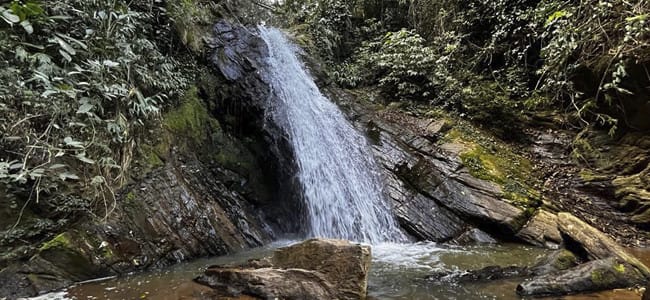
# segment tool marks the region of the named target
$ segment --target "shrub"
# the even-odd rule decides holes
[[[148,125],[157,121],[158,113],[188,87],[190,66],[169,56],[173,35],[161,4],[131,4],[127,1],[99,0],[58,0],[45,2],[31,1],[16,1],[3,5],[0,33],[1,60],[0,75],[0,140],[0,184],[11,190],[28,188],[30,200],[41,201],[60,193],[72,193],[85,196],[91,202],[98,200],[102,211],[109,212],[114,189],[125,182],[135,146]]]

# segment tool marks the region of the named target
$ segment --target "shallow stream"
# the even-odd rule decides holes
[[[457,299],[462,300],[485,299],[501,299],[508,300],[521,299],[514,292],[519,280],[502,280],[461,284],[450,279],[427,280],[427,275],[441,272],[457,274],[466,270],[477,269],[494,265],[508,266],[512,265],[529,266],[549,252],[543,249],[519,245],[485,245],[464,247],[442,246],[430,243],[398,244],[386,243],[371,247],[373,258],[368,288],[370,299],[386,300],[409,299]],[[174,266],[164,270],[76,285],[60,292],[46,295],[35,299],[44,300],[96,300],[145,299],[176,300],[198,287],[190,281],[208,266],[218,264],[234,264],[241,263],[253,258],[259,258],[270,254],[275,248],[288,245],[292,242],[286,241],[274,243],[265,247],[241,252],[233,255],[199,260]],[[634,291],[619,291],[551,299],[570,299],[574,300],[593,299],[641,299]]]

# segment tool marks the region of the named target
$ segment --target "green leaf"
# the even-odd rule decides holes
[[[85,50],[89,49],[88,48],[88,46],[84,43],[76,39],[71,37],[71,36],[60,33],[55,33],[55,35],[59,37],[68,41],[70,41],[76,44]],[[74,55],[76,53],[70,53]]]
[[[48,169],[53,170],[55,170],[67,167],[67,165],[61,164],[53,164],[48,167]]]
[[[22,169],[24,164],[20,162],[16,162],[11,164],[10,163],[9,170],[13,170]]]
[[[45,171],[45,169],[41,168],[37,168],[39,169],[33,169],[29,174],[29,175],[32,179],[35,178],[42,177],[44,175]]]
[[[68,137],[64,138],[64,143],[68,146],[74,147],[77,148],[83,148],[84,146],[85,145],[81,142],[73,140],[72,137]]]
[[[85,156],[85,153],[80,153],[75,156],[77,159],[85,163],[90,164],[95,164],[95,161]]]
[[[563,10],[561,10],[555,12],[548,17],[545,26],[546,26],[550,25],[552,22],[563,17],[567,15],[567,12]]]
[[[75,180],[79,180],[80,178],[75,174],[68,172],[63,172],[65,173],[59,174],[59,178],[63,181],[66,181],[68,179]]]
[[[80,106],[76,113],[79,114],[84,114],[90,112],[94,107],[95,106],[89,103],[84,103],[84,104]]]
[[[9,10],[0,7],[0,11],[3,18],[6,21],[11,24],[20,22],[20,17],[16,15],[12,12]]]
[[[54,41],[60,45],[63,50],[71,55],[75,55],[76,54],[76,50],[68,43],[60,37],[59,36],[55,36],[53,39]]]
[[[70,62],[72,61],[72,57],[68,54],[69,53],[63,50],[64,49],[59,49],[59,53],[63,56],[66,61]]]
[[[29,20],[25,20],[21,22],[20,23],[20,24],[25,30],[28,34],[32,34],[34,31],[34,29]]]
[[[5,137],[4,140],[10,142],[16,141],[20,141],[22,138],[23,137],[15,136],[11,136],[9,137]]]
[[[102,176],[95,176],[91,181],[91,185],[97,186],[102,184],[105,183],[105,178]]]

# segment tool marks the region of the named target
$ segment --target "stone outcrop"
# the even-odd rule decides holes
[[[646,277],[650,278],[650,269],[637,259],[626,251],[613,240],[600,231],[574,216],[568,213],[559,213],[558,220],[559,229],[565,237],[567,247],[577,254],[589,260],[595,260],[613,257],[632,266],[642,273]]]
[[[273,97],[264,69],[269,52],[266,44],[256,33],[256,28],[249,28],[220,19],[214,26],[214,36],[210,44],[211,54],[209,58],[212,68],[219,71],[216,75],[218,84],[213,84],[211,89],[206,89],[210,111],[230,133],[243,139],[252,139],[260,142],[249,147],[255,157],[264,162],[260,170],[276,189],[273,194],[281,197],[283,201],[272,201],[258,204],[278,230],[287,233],[301,232],[299,218],[285,218],[285,216],[302,216],[303,207],[300,193],[296,193],[300,188],[295,174],[296,168],[293,150],[286,136],[278,126],[268,121],[265,111]]]
[[[332,88],[326,89],[331,99],[336,99],[345,108],[357,127],[367,133],[377,160],[381,164],[386,184],[386,193],[391,201],[396,218],[403,229],[419,240],[427,240],[439,242],[447,242],[459,237],[472,228],[477,228],[499,237],[510,237],[519,231],[527,220],[527,213],[522,208],[512,204],[506,197],[502,187],[490,181],[477,178],[468,170],[461,158],[461,154],[469,149],[467,146],[440,142],[452,126],[444,119],[420,118],[393,111],[387,112],[377,111],[342,91]]]
[[[79,281],[165,266],[192,258],[227,254],[243,249],[262,245],[271,240],[271,232],[245,197],[231,190],[219,179],[225,170],[211,169],[197,162],[188,165],[166,167],[151,173],[143,181],[130,187],[118,204],[116,210],[104,224],[88,224],[61,234],[44,244],[28,262],[12,267],[13,271],[0,271],[0,281],[7,282],[21,278],[23,284],[12,287],[12,293],[22,296],[64,287]]]
[[[517,291],[520,295],[559,295],[619,288],[626,288],[645,283],[650,278],[647,266],[626,251],[613,240],[600,231],[574,216],[568,213],[559,213],[557,217],[558,228],[563,239],[563,245],[576,256],[565,254],[568,250],[563,250],[550,257],[548,263],[538,269],[551,272],[550,273],[534,277],[524,282],[518,286]],[[578,261],[586,261],[585,263],[574,266]]]
[[[458,245],[484,244],[496,244],[498,241],[485,232],[479,229],[475,228],[471,228],[459,236],[455,238],[448,243]]]
[[[466,220],[497,227],[504,232],[514,233],[518,231],[525,217],[523,210],[509,204],[503,197],[501,189],[491,182],[475,178],[465,169],[458,155],[441,148],[425,136],[417,135],[405,126],[399,128],[377,119],[374,123],[374,129],[379,131],[378,139],[374,145],[375,153],[386,170],[398,177],[408,187],[417,191],[419,195],[405,202],[403,198],[393,198],[397,207],[413,205],[422,205],[422,200],[427,200],[425,207],[429,207],[428,214],[435,224],[430,224],[428,230],[435,232],[444,227],[463,228]],[[428,125],[423,126],[427,135],[436,135],[433,131],[440,127]],[[447,230],[448,234],[446,238],[460,234],[461,230]],[[402,223],[413,223],[409,215],[401,216]]]
[[[554,249],[558,249],[562,241],[562,238],[558,229],[557,220],[557,215],[549,212],[544,209],[540,209],[516,235],[519,238],[533,245]]]
[[[577,257],[571,252],[565,249],[555,251],[551,254],[543,258],[532,268],[533,274],[537,275],[541,275],[569,269],[578,265],[579,261]]]
[[[270,257],[257,261],[253,261],[243,266],[215,266],[208,268],[203,275],[196,278],[196,282],[213,288],[217,299],[245,295],[257,299],[366,299],[367,283],[371,256],[369,247],[338,240],[313,239],[295,245],[279,249]]]
[[[517,293],[524,296],[539,295],[563,295],[584,292],[604,290],[629,287],[646,282],[645,277],[634,267],[622,261],[615,258],[608,258],[588,262],[559,273],[551,273],[546,275],[538,276],[524,282],[517,287]]]

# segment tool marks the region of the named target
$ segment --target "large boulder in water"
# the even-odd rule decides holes
[[[252,296],[257,299],[365,299],[367,291],[367,281],[371,258],[370,247],[339,240],[313,239],[295,245],[279,249],[271,257],[256,261],[252,261],[243,266],[215,266],[208,268],[204,274],[196,278],[196,282],[213,288],[217,297],[238,297],[242,295]]]
[[[648,267],[626,251],[613,240],[602,232],[574,216],[568,213],[559,213],[557,217],[558,228],[562,237],[564,246],[578,256],[579,260],[588,262],[574,267],[569,267],[575,263],[575,259],[559,259],[560,264],[554,267],[557,271],[535,277],[520,284],[517,288],[518,293],[525,296],[536,295],[559,295],[630,287],[641,284],[646,283],[650,274]],[[569,263],[564,265],[563,261]]]
[[[645,276],[650,278],[650,269],[632,255],[626,251],[612,239],[597,229],[569,213],[558,213],[558,227],[564,238],[566,246],[584,259],[594,260],[612,257],[616,258],[632,266],[640,271]]]
[[[517,287],[517,293],[523,296],[542,295],[561,295],[593,291],[606,290],[620,288],[625,288],[646,282],[645,277],[634,267],[616,258],[608,258],[588,262],[565,271],[538,276],[524,282]]]

